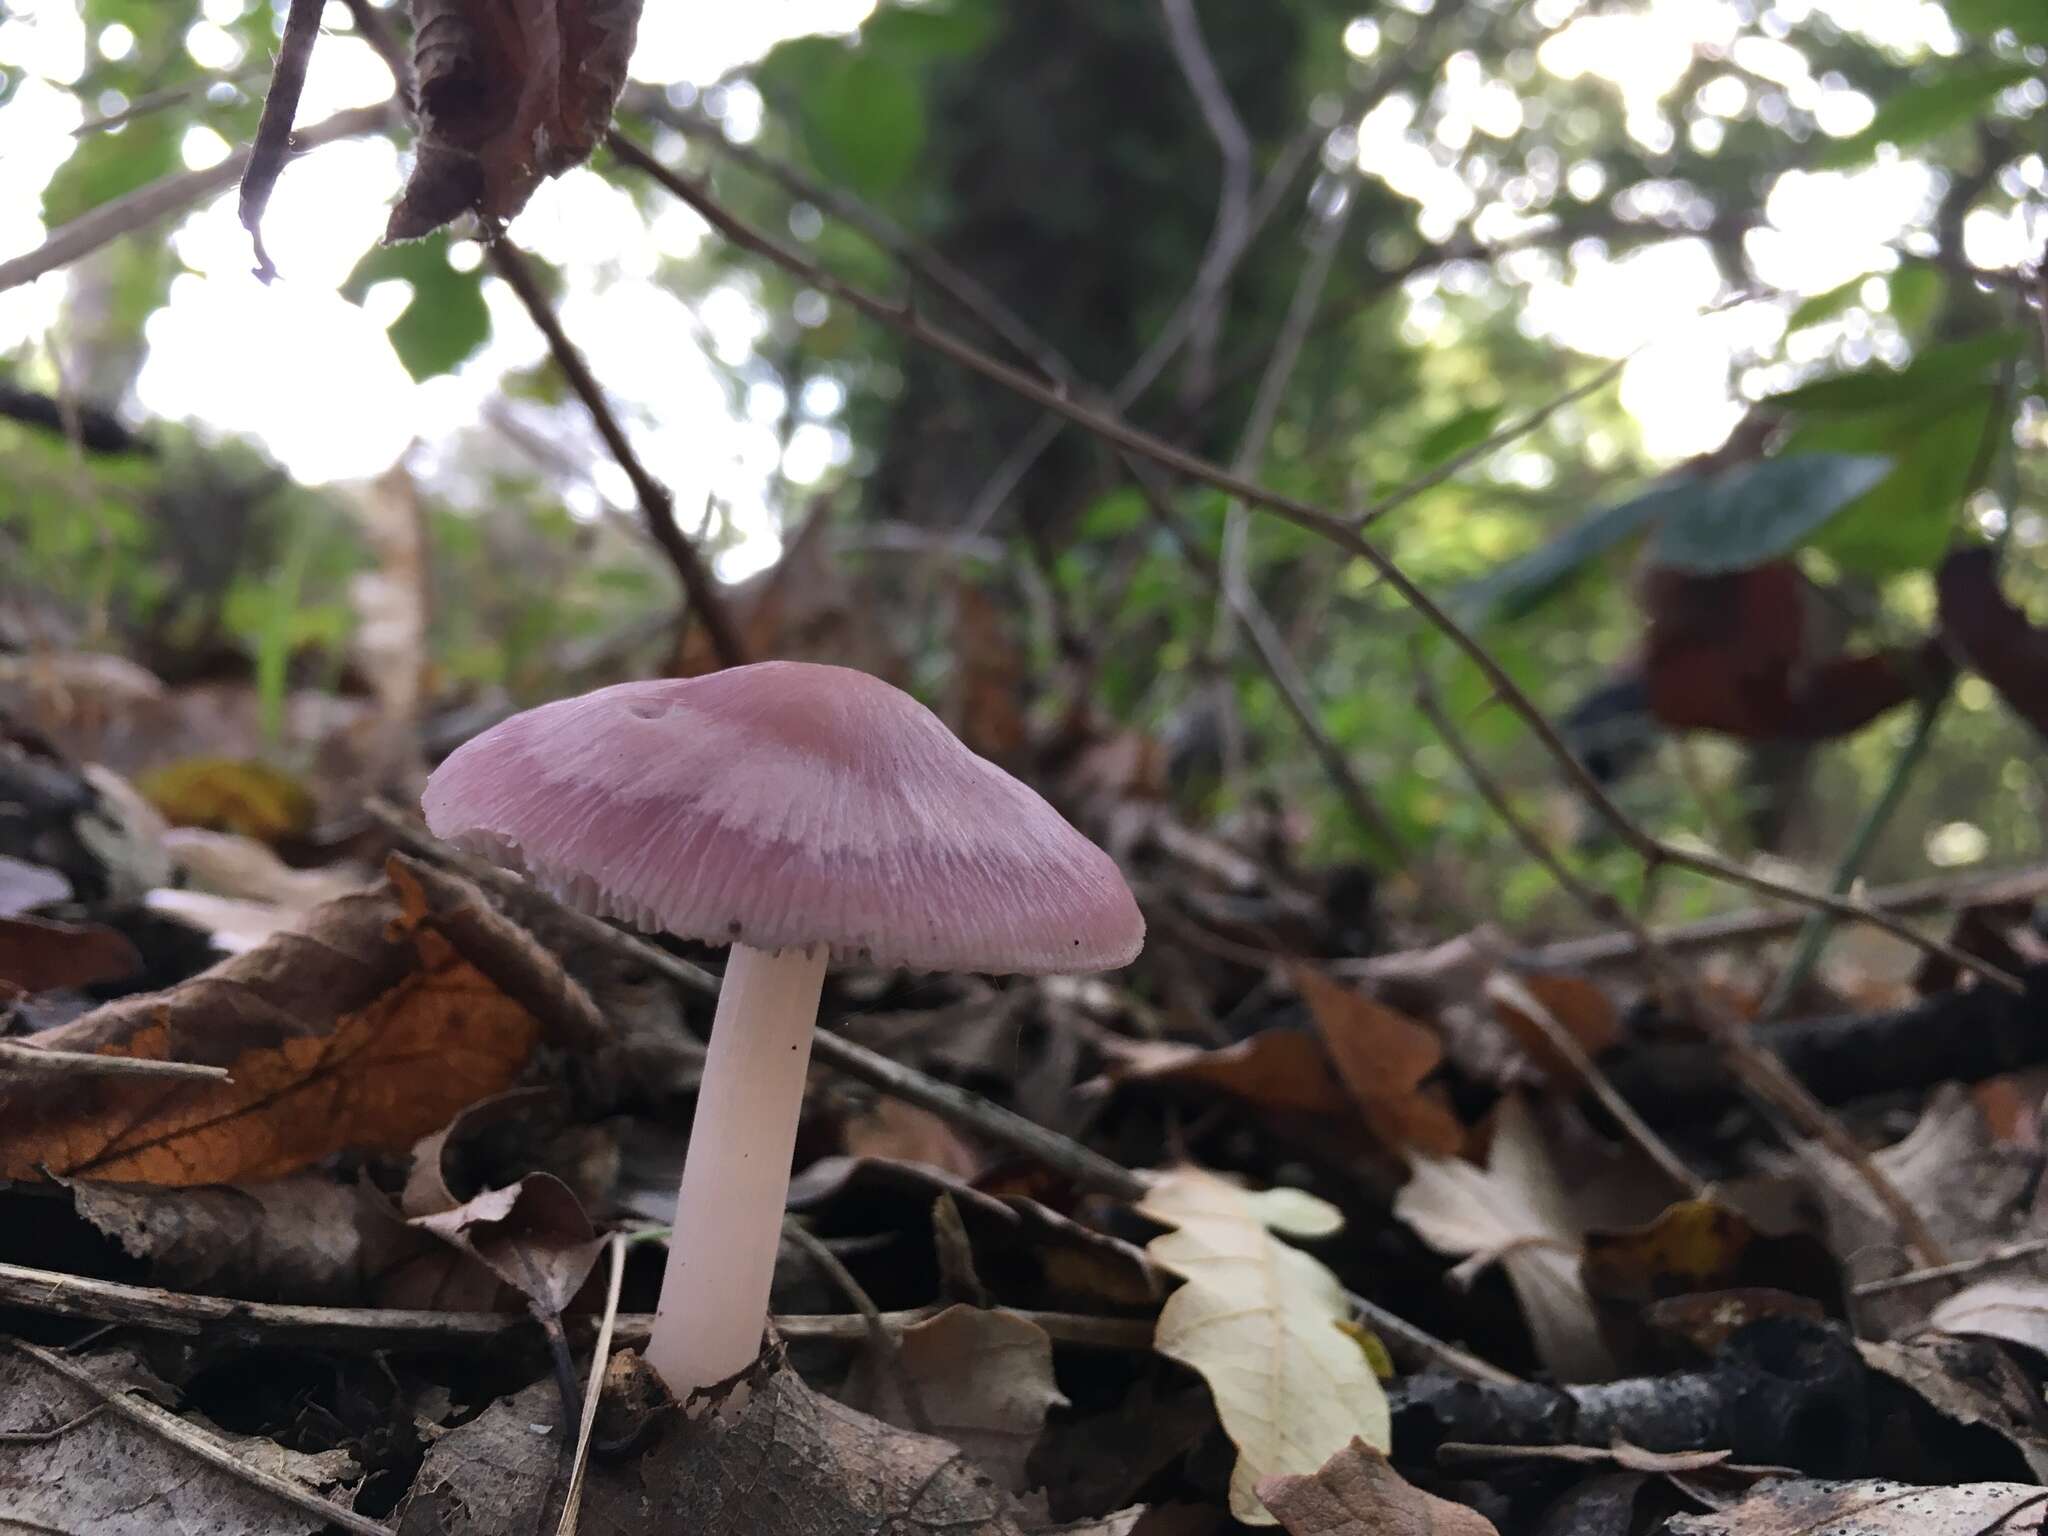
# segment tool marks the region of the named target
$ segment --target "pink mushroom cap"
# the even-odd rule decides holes
[[[964,746],[932,713],[900,690],[865,673],[832,666],[774,660],[694,678],[622,684],[538,707],[510,718],[459,747],[430,777],[421,804],[435,834],[517,871],[578,909],[684,937],[769,950],[825,944],[835,956],[922,970],[1036,973],[1099,971],[1128,964],[1143,945],[1144,921],[1116,864],[1032,790]]]

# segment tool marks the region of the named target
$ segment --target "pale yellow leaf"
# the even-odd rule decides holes
[[[1335,1230],[1336,1213],[1323,1202],[1296,1191],[1253,1194],[1201,1169],[1179,1169],[1159,1177],[1139,1207],[1146,1215],[1177,1228],[1148,1244],[1148,1256],[1186,1282],[1166,1301],[1155,1332],[1155,1349],[1199,1372],[1210,1387],[1222,1426],[1240,1452],[1230,1488],[1232,1514],[1248,1524],[1274,1524],[1255,1491],[1261,1478],[1314,1472],[1356,1437],[1383,1449],[1391,1443],[1388,1405],[1379,1380],[1357,1345],[1338,1328],[1350,1311],[1341,1282],[1315,1258],[1275,1237],[1269,1219],[1294,1232],[1320,1234]]]

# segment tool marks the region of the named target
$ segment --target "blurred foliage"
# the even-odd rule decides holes
[[[1854,6],[1747,6],[1661,101],[1545,67],[1544,43],[1586,7],[1437,0],[1444,12],[1356,0],[1202,0],[1195,10],[1249,150],[1252,186],[1305,150],[1204,326],[1127,410],[1134,420],[1223,462],[1236,455],[1319,220],[1348,199],[1346,230],[1258,472],[1271,486],[1330,508],[1357,508],[1434,471],[1442,477],[1374,525],[1389,554],[1474,622],[1505,667],[1557,718],[1610,688],[1641,642],[1636,569],[1650,561],[1721,571],[1793,552],[1841,611],[1836,645],[1915,638],[1932,624],[1929,572],[1951,543],[2007,534],[2007,590],[2047,598],[2039,339],[2015,291],[1969,272],[1964,224],[2044,208],[2044,15],[2039,0],[1946,0],[1954,49],[1892,48],[1856,28]],[[854,283],[899,296],[1007,358],[1015,353],[831,206],[843,194],[994,296],[1089,386],[1111,390],[1175,315],[1217,233],[1218,146],[1148,4],[885,0],[854,36],[793,38],[717,85],[630,89],[622,124],[708,180],[717,199]],[[1066,429],[1004,497],[990,495],[1039,412],[716,242],[642,265],[690,303],[737,294],[762,315],[751,357],[726,363],[735,411],[770,399],[785,444],[806,420],[840,434],[848,452],[824,482],[837,529],[993,535],[1003,554],[966,567],[1010,602],[1036,678],[1084,661],[1100,711],[1158,734],[1199,811],[1228,814],[1261,789],[1301,812],[1316,855],[1353,856],[1362,848],[1272,687],[1244,651],[1214,652],[1214,602],[1103,446]],[[351,633],[350,578],[372,563],[348,493],[293,488],[248,446],[151,423],[155,456],[77,456],[53,433],[0,422],[2,582],[61,598],[87,638],[116,638],[163,671],[229,650],[259,677],[336,677]],[[593,449],[552,368],[516,369],[499,395],[547,424],[523,448],[482,427],[434,450],[432,668],[447,698],[501,686],[520,699],[599,679],[587,668],[658,665],[671,587],[624,519],[590,497]],[[1249,541],[1253,583],[1309,677],[1325,726],[1408,840],[1463,871],[1468,898],[1517,918],[1575,919],[1511,843],[1411,703],[1417,651],[1480,753],[1593,874],[1627,895],[1630,864],[1584,825],[1555,773],[1479,680],[1378,584],[1303,531],[1260,517]],[[1595,389],[1492,452],[1488,437],[1602,366],[1564,351],[1533,319],[1540,291],[1672,240],[1697,241],[1737,291],[1779,315],[1732,380],[1752,407],[1727,448],[1692,465],[1652,463],[1612,386]],[[52,225],[179,169],[194,125],[245,142],[283,6],[207,0],[249,62],[214,76],[190,57],[198,0],[78,0],[98,49],[75,86],[90,116],[137,115],[79,138],[41,197]],[[1753,854],[1759,798],[1787,800],[1778,850],[1825,866],[1907,730],[1903,710],[1772,780],[1753,744],[1647,737],[1617,796],[1656,828]],[[1889,163],[1904,154],[1935,167],[1931,202],[1882,268],[1815,295],[1775,295],[1759,279],[1751,241],[1784,174]],[[2044,787],[2036,742],[1969,678],[1870,874],[1921,872],[1929,830],[1959,820],[1983,827],[1996,862],[2041,856]],[[460,371],[491,341],[490,284],[472,244],[440,238],[364,253],[342,292],[389,315],[390,344],[415,380]],[[120,406],[179,262],[155,232],[101,251],[75,277],[71,378]],[[861,560],[874,624],[930,679],[949,661],[932,561],[881,551]],[[1434,205],[1386,165],[1351,173],[1357,112],[1379,100],[1406,103],[1406,147],[1465,190]],[[1211,679],[1227,666],[1251,757],[1242,782],[1200,770],[1217,751]],[[1183,487],[1175,509],[1208,549],[1222,543],[1223,498]],[[655,218],[667,200],[602,157],[594,170]],[[1824,131],[1822,96],[1867,97],[1867,125]],[[38,344],[13,359],[20,382],[54,392],[53,361]],[[821,487],[781,480],[781,513],[792,525]],[[1664,911],[1726,898],[1673,883]],[[763,166],[837,190],[813,202]],[[1475,88],[1513,108],[1474,120]],[[1796,89],[1774,48],[1804,60]]]

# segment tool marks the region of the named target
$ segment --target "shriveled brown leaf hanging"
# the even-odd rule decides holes
[[[412,173],[386,228],[387,241],[420,238],[466,211],[503,221],[519,213],[541,181],[585,160],[605,131],[624,80],[641,10],[640,0],[413,0],[420,128]]]

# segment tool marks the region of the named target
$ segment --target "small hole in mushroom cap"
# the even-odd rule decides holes
[[[629,702],[625,707],[628,714],[634,718],[645,721],[652,721],[663,717],[667,712],[661,705],[647,701]]]

